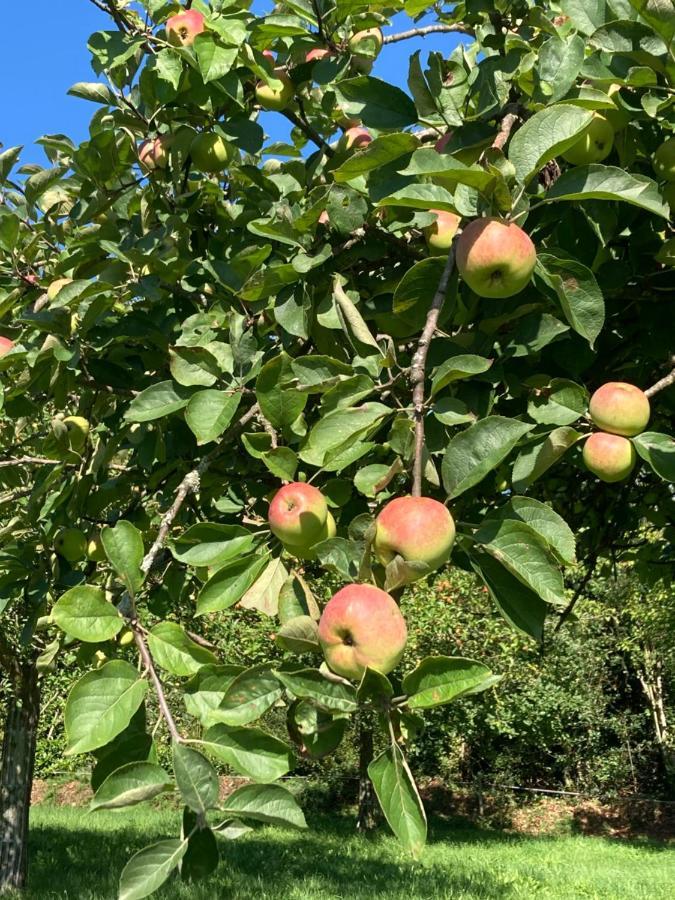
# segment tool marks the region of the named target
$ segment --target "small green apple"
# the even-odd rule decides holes
[[[63,423],[66,427],[68,432],[68,438],[71,449],[80,452],[84,448],[90,429],[90,424],[86,418],[78,416],[68,416],[63,419]]]
[[[273,70],[274,78],[281,83],[281,87],[275,87],[262,81],[258,83],[255,93],[257,101],[262,108],[269,111],[281,111],[287,108],[294,95],[294,86],[288,74],[283,68],[278,67]]]
[[[85,558],[87,550],[87,540],[85,535],[80,529],[74,528],[62,528],[56,535],[54,541],[54,548],[57,554],[61,556],[69,562],[77,562]]]
[[[614,129],[606,117],[598,113],[594,113],[589,125],[582,131],[577,140],[569,149],[562,154],[563,158],[574,165],[586,165],[601,162],[610,154],[614,143]]]
[[[196,136],[190,147],[190,155],[195,166],[201,171],[207,174],[214,174],[222,172],[231,160],[232,156],[232,151],[230,146],[224,138],[217,134],[205,132]]]

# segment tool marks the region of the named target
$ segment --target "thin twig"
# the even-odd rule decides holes
[[[59,465],[64,461],[47,458],[26,456],[17,458],[0,460],[0,468],[9,467],[19,465]]]
[[[424,37],[430,34],[437,33],[453,33],[451,32],[473,35],[474,33],[473,29],[461,23],[454,24],[434,24],[422,27],[412,29],[402,32],[385,36],[383,40],[383,44],[390,44],[417,37]]]
[[[572,598],[561,614],[554,629],[554,634],[557,634],[572,613],[578,601],[584,592],[591,578],[594,573],[599,553],[599,550],[595,550],[588,559],[587,569],[584,575],[576,589]]]
[[[675,367],[670,373],[662,378],[653,385],[645,390],[645,395],[650,398],[662,390],[675,384]]]
[[[514,126],[519,119],[519,116],[514,112],[507,112],[501,120],[499,131],[492,143],[492,148],[502,150],[507,142]]]
[[[412,495],[418,497],[422,495],[423,453],[425,440],[424,409],[424,390],[426,362],[429,349],[443,305],[450,276],[453,270],[455,258],[455,249],[453,243],[429,311],[426,318],[426,322],[413,357],[410,370],[410,379],[413,389],[412,396],[415,424],[415,441]]]
[[[284,110],[283,115],[297,127],[329,157],[335,156],[335,151],[318,133],[308,122],[302,120],[297,114],[290,110]]]
[[[172,738],[176,743],[180,743],[183,739],[179,732],[166,699],[162,682],[157,674],[151,654],[147,645],[141,628],[137,621],[133,620],[131,624],[136,644],[144,666],[148,673],[153,683],[154,688],[157,695],[159,706]]]

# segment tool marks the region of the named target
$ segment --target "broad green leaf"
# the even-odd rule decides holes
[[[442,176],[443,185],[463,184],[481,191],[487,191],[495,181],[495,176],[479,165],[466,165],[449,154],[439,153],[433,148],[424,147],[416,150],[407,166],[398,171],[402,176]]]
[[[78,82],[70,87],[67,92],[69,95],[102,104],[116,107],[117,103],[115,96],[109,87],[101,83],[96,83]]]
[[[206,731],[200,743],[208,753],[240,774],[261,783],[270,783],[284,776],[293,766],[294,758],[290,748],[279,739],[258,728],[244,727],[232,727],[217,723]]]
[[[655,432],[645,432],[631,439],[639,456],[647,462],[658,476],[667,482],[675,482],[675,439],[668,435]]]
[[[443,484],[450,497],[456,497],[479,482],[507,456],[522,437],[535,426],[520,421],[499,416],[488,416],[456,435],[449,444],[443,457],[442,468]]]
[[[243,527],[234,525],[223,525],[211,523],[200,523],[190,527],[169,546],[174,558],[183,563],[196,567],[220,566],[232,559],[248,553],[253,548],[254,536]]]
[[[432,184],[410,184],[379,200],[377,205],[383,207],[392,206],[409,208],[421,210],[444,210],[457,213],[458,209],[455,197],[446,188]]]
[[[323,461],[329,453],[342,445],[353,441],[384,421],[393,411],[389,407],[377,402],[370,402],[358,407],[334,410],[321,418],[311,431],[306,441],[306,448],[312,452],[312,457]],[[305,460],[306,454],[304,449],[300,455]]]
[[[205,347],[192,347],[176,346],[169,351],[170,369],[172,376],[177,383],[185,387],[200,386],[210,387],[215,383],[220,374],[220,366],[216,357]]]
[[[432,396],[452,382],[481,374],[489,370],[494,360],[471,354],[459,354],[449,358],[434,370],[432,378],[431,391]]]
[[[538,171],[547,162],[571,147],[592,119],[592,111],[569,104],[557,104],[539,111],[525,122],[514,134],[509,144],[508,157],[515,168],[517,179],[525,185]]]
[[[71,589],[61,596],[51,611],[51,617],[58,627],[68,635],[82,641],[94,643],[110,640],[123,628],[124,621],[114,605],[106,600],[104,590],[88,585],[82,585]]]
[[[499,610],[509,624],[524,634],[541,643],[543,637],[544,622],[548,611],[548,606],[535,592],[531,590],[509,572],[497,559],[482,553],[471,557],[471,564],[486,586]]]
[[[553,34],[541,47],[537,69],[537,73],[539,80],[539,87],[538,97],[550,103],[562,99],[574,85],[578,76],[584,57],[585,40],[578,34],[569,35],[564,39],[557,34]]]
[[[186,407],[192,392],[189,388],[185,388],[177,385],[172,381],[166,381],[152,385],[133,398],[123,416],[127,421],[139,423],[151,421],[167,416]]]
[[[512,496],[506,504],[496,512],[500,519],[513,519],[525,522],[543,538],[560,561],[571,566],[576,562],[576,543],[574,534],[563,518],[550,506],[532,498],[517,496]]]
[[[381,130],[401,129],[417,123],[417,112],[411,98],[400,89],[379,79],[368,76],[359,76],[336,83],[335,89],[338,100],[347,115],[358,116],[366,127],[371,127]]]
[[[272,474],[284,481],[293,482],[298,465],[298,458],[295,452],[288,447],[281,446],[271,449],[270,451],[262,454],[261,459]]]
[[[280,592],[288,577],[288,573],[280,558],[270,560],[251,586],[240,599],[240,606],[249,609],[254,609],[268,616],[277,616]]]
[[[78,680],[70,691],[64,713],[64,720],[67,744],[66,755],[73,755],[94,750],[105,745],[126,728],[144,699],[149,685],[130,664],[121,660],[114,660],[104,664],[101,668],[87,673]]]
[[[279,595],[279,606],[278,611],[279,619],[282,625],[297,617],[308,615],[314,620],[318,622],[320,615],[320,611],[310,588],[303,577],[294,572],[284,584]]]
[[[550,425],[568,425],[578,420],[586,411],[588,404],[588,393],[584,387],[566,379],[560,379],[554,378],[547,384],[533,391],[528,401],[528,415],[539,424]]]
[[[566,318],[572,327],[593,346],[604,325],[605,307],[602,292],[592,271],[580,262],[548,253],[538,254],[536,271],[556,293]],[[557,424],[568,424],[563,421]]]
[[[360,702],[371,700],[378,702],[392,698],[394,694],[394,690],[392,685],[387,676],[373,669],[366,667],[357,690],[357,697]]]
[[[136,527],[128,521],[121,520],[113,527],[104,527],[101,532],[101,541],[107,557],[110,563],[120,577],[129,592],[134,595],[142,585],[144,577],[141,567],[144,553],[143,537]]]
[[[208,665],[203,667],[183,686],[183,698],[188,713],[199,719],[204,726],[209,726],[212,712],[219,707],[230,685],[239,674],[244,670],[244,666],[234,665]]]
[[[340,715],[336,716],[318,707],[309,700],[297,700],[292,703],[287,716],[287,723],[290,736],[300,749],[303,756],[313,759],[320,759],[333,752],[340,744],[347,728],[348,721],[346,716]]]
[[[672,43],[675,38],[675,13],[673,7],[672,0],[629,0],[634,9],[639,13],[640,17],[652,27],[654,31],[662,37],[668,46],[672,47]]]
[[[418,141],[413,135],[405,133],[385,135],[374,140],[361,152],[353,154],[334,172],[334,177],[337,182],[346,182],[354,178],[367,173],[412,152],[418,145]]]
[[[218,440],[230,424],[239,406],[241,398],[241,393],[229,393],[213,389],[198,392],[190,398],[185,411],[186,422],[196,438],[199,446]]]
[[[529,444],[520,452],[513,466],[512,480],[514,489],[518,491],[524,490],[535,481],[554,464],[576,443],[583,437],[583,434],[570,427],[564,426],[555,429],[541,439]]]
[[[188,840],[168,839],[149,846],[135,854],[126,865],[121,874],[119,888],[118,900],[139,900],[152,894],[164,883],[172,872],[176,868],[187,851]]]
[[[570,200],[599,200],[622,201],[642,208],[666,219],[669,219],[669,209],[662,199],[657,182],[643,175],[635,175],[616,167],[597,164],[574,167],[563,173],[557,181],[550,187],[545,196],[545,201]]]
[[[197,35],[193,45],[195,50],[200,72],[205,83],[215,81],[221,78],[231,70],[237,60],[238,49],[221,47],[207,31]]]
[[[277,785],[263,784],[246,785],[236,790],[226,799],[221,807],[221,811],[226,815],[232,815],[238,818],[249,819],[269,824],[302,828],[307,827],[304,815],[292,794],[284,788]]]
[[[277,679],[266,663],[246,669],[232,681],[221,703],[212,716],[212,721],[222,722],[230,726],[239,726],[246,725],[257,719],[281,698],[283,691]]]
[[[387,822],[403,847],[415,857],[419,856],[426,842],[427,826],[424,808],[412,776],[402,751],[397,744],[393,744],[372,761],[368,768],[368,774]]]
[[[342,681],[328,679],[319,669],[305,669],[291,672],[277,670],[275,674],[279,681],[296,697],[300,699],[309,699],[325,710],[339,712],[353,712],[357,709],[356,692],[354,687]]]
[[[228,563],[214,574],[203,586],[199,592],[197,599],[196,616],[224,610],[229,608],[238,602],[255,581],[269,560],[267,556],[260,557],[249,556]]]
[[[356,353],[361,356],[367,356],[373,353],[382,356],[379,346],[376,341],[358,308],[343,290],[337,277],[334,282],[333,294],[339,319],[346,336]]]
[[[219,781],[217,772],[211,763],[198,751],[184,744],[173,743],[173,766],[177,784],[184,802],[194,812],[202,814],[217,804],[219,793]]]
[[[105,779],[96,792],[90,804],[90,810],[122,808],[146,801],[174,787],[172,779],[160,766],[149,762],[132,762],[121,766],[113,772]]]
[[[178,676],[189,676],[197,672],[202,665],[214,664],[218,661],[213,653],[191,639],[182,627],[174,622],[164,621],[155,625],[147,635],[147,641],[155,663],[167,671]]]
[[[305,394],[286,384],[293,376],[290,358],[282,352],[263,366],[256,383],[256,396],[263,414],[275,428],[281,428],[290,427],[302,412],[307,401]]]
[[[437,656],[424,658],[415,669],[404,677],[402,685],[408,697],[406,704],[412,709],[422,709],[431,708],[448,703],[453,699],[477,688],[491,676],[491,671],[485,666],[471,659],[456,657]]]

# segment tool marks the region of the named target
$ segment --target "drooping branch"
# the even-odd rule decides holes
[[[426,318],[426,322],[411,363],[410,378],[413,389],[412,395],[415,424],[415,436],[412,496],[422,496],[423,456],[425,440],[424,407],[424,387],[427,356],[443,305],[450,276],[453,270],[455,258],[455,248],[453,243],[429,311]]]
[[[385,36],[383,40],[383,44],[391,44],[418,37],[424,37],[430,34],[437,33],[460,33],[470,35],[474,35],[474,30],[460,22],[455,24],[434,24],[412,29],[402,32]]]
[[[653,385],[645,390],[645,395],[650,398],[662,390],[675,384],[675,367],[668,375],[667,375],[662,378]],[[675,356],[672,361],[675,362]]]

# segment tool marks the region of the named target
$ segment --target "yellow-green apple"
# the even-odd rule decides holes
[[[315,546],[325,540],[335,537],[336,533],[336,523],[334,517],[328,510],[325,524],[319,536],[309,545],[297,545],[290,543],[285,543],[284,548],[289,554],[299,559],[308,560],[312,560],[316,559],[316,555]]]
[[[188,46],[192,45],[197,35],[205,30],[204,15],[200,12],[196,10],[190,9],[169,18],[166,23],[166,33],[169,43],[175,46]]]
[[[57,553],[69,562],[76,562],[85,558],[87,547],[87,540],[85,534],[80,530],[76,528],[62,528],[56,535],[54,541],[54,548]]]
[[[663,191],[663,195],[665,202],[669,205],[671,216],[671,220],[675,215],[675,181],[666,185]]]
[[[346,151],[352,149],[356,150],[361,149],[368,145],[373,139],[369,131],[365,127],[355,126],[347,129],[338,142],[338,151]]]
[[[90,429],[90,424],[86,418],[78,416],[68,416],[63,419],[63,423],[66,427],[68,434],[68,439],[71,449],[79,452],[84,448]]]
[[[657,149],[654,154],[653,161],[653,167],[655,172],[659,178],[668,182],[675,182],[675,136],[672,136],[663,142]]]
[[[119,646],[123,647],[131,645],[134,641],[134,634],[132,630],[128,628],[124,628],[119,634],[118,638],[117,638]]]
[[[107,558],[102,542],[100,532],[92,532],[89,536],[87,540],[86,554],[88,559],[95,562],[104,562]]]
[[[594,113],[590,122],[578,137],[577,141],[566,151],[562,155],[565,160],[575,165],[585,165],[602,161],[609,155],[613,147],[614,139],[614,130],[607,118],[599,113]]]
[[[649,400],[642,390],[632,384],[620,382],[609,382],[597,389],[590,398],[589,412],[594,425],[603,431],[628,437],[641,433],[647,425],[650,417],[650,405]]]
[[[271,531],[285,544],[309,547],[320,539],[327,521],[328,511],[326,500],[319,490],[311,485],[303,482],[296,482],[284,486],[276,494],[269,505],[268,518]]]
[[[447,254],[457,231],[461,220],[459,216],[451,212],[442,210],[430,209],[429,212],[435,214],[436,221],[424,228],[424,234],[428,248],[434,254]]]
[[[350,38],[348,46],[352,56],[352,63],[355,70],[363,74],[367,74],[371,71],[375,58],[379,53],[383,44],[383,36],[381,30],[376,27],[357,32]]]
[[[425,563],[432,569],[436,569],[443,565],[449,558],[455,537],[455,525],[451,514],[443,504],[433,498],[407,496],[397,498],[386,504],[377,517],[374,544],[375,551],[382,564],[387,565],[397,554],[407,561],[417,561]]]
[[[281,87],[277,88],[262,81],[258,82],[255,93],[257,101],[262,108],[271,111],[282,111],[288,106],[294,95],[294,89],[292,81],[286,71],[280,67],[276,67],[273,72],[274,78],[281,83]]]
[[[584,445],[583,452],[583,459],[587,468],[600,479],[608,483],[617,482],[623,480],[630,474],[636,463],[636,453],[632,443],[628,438],[615,434],[600,432],[595,432],[589,436]]]
[[[50,301],[54,300],[62,288],[72,283],[73,279],[69,278],[59,278],[50,283],[47,289],[47,296]]]
[[[140,144],[138,150],[138,156],[139,162],[143,169],[149,172],[158,169],[162,169],[166,168],[168,160],[168,136],[164,135],[153,139],[148,139]]]
[[[232,153],[230,145],[222,136],[209,132],[197,134],[190,147],[190,154],[193,164],[201,171],[208,174],[221,173],[227,166],[232,157]]]
[[[333,596],[324,609],[319,623],[318,636],[327,664],[333,672],[346,678],[360,679],[367,666],[385,675],[394,669],[402,657],[407,639],[406,623],[394,599],[384,591],[369,584],[350,584],[340,590]]]
[[[458,270],[463,279],[476,294],[485,298],[508,298],[518,293],[529,283],[536,261],[536,250],[529,236],[516,223],[508,223],[496,217],[476,219],[466,226],[457,242],[456,251],[456,261]]]
[[[14,342],[8,338],[0,335],[0,357],[5,355],[12,350],[14,346]]]

